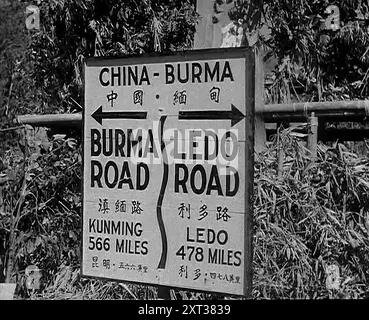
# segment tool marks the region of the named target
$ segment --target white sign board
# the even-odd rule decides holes
[[[247,49],[219,49],[185,52],[168,56],[148,56],[114,59],[91,59],[85,65],[85,101],[84,120],[83,247],[82,275],[85,276],[239,295],[245,295],[251,287],[251,229],[252,209],[250,204],[253,186],[254,55]]]

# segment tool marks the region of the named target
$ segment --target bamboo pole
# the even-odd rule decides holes
[[[363,120],[369,117],[369,100],[357,100],[353,101],[344,101],[322,102],[291,103],[287,104],[272,104],[266,105],[262,111],[263,118],[267,122],[274,122],[286,120],[293,121],[300,121],[308,118],[308,115],[314,112],[317,117],[341,121],[349,121],[352,119]]]
[[[336,111],[349,110],[365,111],[366,108],[369,113],[369,100],[354,100],[350,101],[343,101],[309,102],[290,103],[280,104],[270,104],[265,106],[263,113],[280,113],[284,112],[303,113],[307,113],[325,111],[332,110]]]
[[[171,297],[170,292],[171,288],[166,286],[158,286],[158,290],[157,292],[159,301],[160,300],[171,300]]]
[[[76,113],[74,114],[56,114],[34,115],[20,115],[16,117],[16,121],[20,124],[29,125],[39,127],[76,127],[78,128],[82,126],[82,113]]]
[[[293,103],[289,104],[272,104],[266,105],[255,110],[255,114],[263,116],[265,122],[275,122],[287,120],[290,122],[297,121],[306,121],[311,112],[315,112],[316,117],[337,121],[350,121],[350,119],[364,120],[369,119],[369,100],[359,100],[357,101],[346,101],[324,102]],[[82,125],[82,113],[74,114],[57,114],[35,115],[21,115],[17,116],[16,121],[21,124],[43,127],[73,127],[80,128]]]

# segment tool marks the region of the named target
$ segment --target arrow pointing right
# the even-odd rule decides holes
[[[242,112],[238,110],[238,108],[231,104],[231,110],[220,111],[218,110],[184,111],[180,111],[178,119],[181,120],[231,120],[231,125],[232,127],[246,117]]]

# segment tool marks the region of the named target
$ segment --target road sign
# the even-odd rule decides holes
[[[84,154],[82,272],[83,276],[239,295],[247,295],[251,288],[252,201],[253,177],[254,55],[249,49],[234,48],[183,52],[166,56],[147,56],[88,60],[85,67],[85,106],[83,118]]]

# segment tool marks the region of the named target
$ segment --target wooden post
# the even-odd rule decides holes
[[[311,159],[314,163],[317,157],[317,152],[318,132],[318,117],[316,117],[315,112],[312,112],[312,113],[308,120],[308,148],[310,151]]]
[[[227,47],[239,47],[241,44],[241,38],[236,35],[231,35],[229,26],[233,24],[228,15],[229,10],[234,6],[233,2],[228,3],[224,1],[224,4],[215,4],[217,7],[216,13],[214,9],[214,0],[197,0],[197,11],[200,16],[199,22],[198,22],[194,39],[194,49],[203,49]]]
[[[235,5],[233,1],[223,1],[222,5],[213,0],[197,0],[197,11],[200,16],[200,21],[197,26],[194,43],[194,49],[220,48],[231,47],[240,47],[244,36],[244,30],[233,22],[229,16],[229,12]],[[254,134],[255,139],[254,144],[255,148],[251,152],[252,154],[255,150],[260,151],[265,148],[266,136],[265,125],[262,116],[262,111],[264,107],[264,79],[262,55],[258,52],[255,52],[255,79],[252,85],[255,93],[255,100],[251,102],[255,104],[255,111],[259,111],[257,117],[255,112],[250,116],[254,118],[255,129]],[[248,233],[245,237],[245,250],[249,252],[244,254],[249,258],[252,257],[252,235]],[[252,211],[252,204],[250,200],[246,205],[246,212],[251,213]],[[253,188],[253,180],[246,183],[246,188]],[[251,298],[251,283],[248,283],[249,291],[246,298]],[[252,270],[244,270],[248,275],[247,279],[251,279]],[[248,124],[246,132],[251,133],[254,129]],[[246,224],[252,225],[252,213],[248,216],[249,221]],[[252,173],[252,169],[246,165],[246,170]]]
[[[217,15],[215,20],[213,19],[214,15],[214,1],[210,0],[200,0],[202,1],[197,1],[196,8],[200,16],[200,19],[197,26],[196,31],[194,38],[194,49],[200,49],[217,48],[221,47],[222,41],[222,28],[231,22],[228,16],[228,11],[226,10],[220,14]],[[164,286],[158,286],[158,298],[161,300],[171,300],[170,291],[170,287]],[[228,10],[229,5],[227,5]]]
[[[158,286],[158,299],[161,300],[171,300],[170,289],[170,287],[164,286]]]
[[[283,168],[285,155],[283,147],[283,143],[281,140],[281,132],[283,128],[282,126],[277,126],[277,152],[278,170],[277,175],[278,179],[281,179],[283,176]]]
[[[255,63],[255,148],[255,152],[260,152],[265,150],[267,138],[266,137],[266,129],[264,120],[262,115],[264,108],[264,68],[262,55],[260,52],[256,52]]]
[[[210,0],[197,1],[197,10],[200,15],[200,20],[197,26],[194,43],[194,49],[216,48],[229,46],[238,47],[242,44],[241,43],[239,35],[233,35],[227,34],[227,27],[233,24],[228,15],[229,10],[234,6],[233,2],[227,4],[226,2],[218,8],[218,13],[214,12],[214,1]],[[255,54],[256,69],[255,86],[255,151],[258,152],[265,150],[266,144],[266,130],[264,120],[262,116],[262,112],[264,108],[264,77],[263,54],[258,49]],[[239,32],[243,32],[240,28]]]

